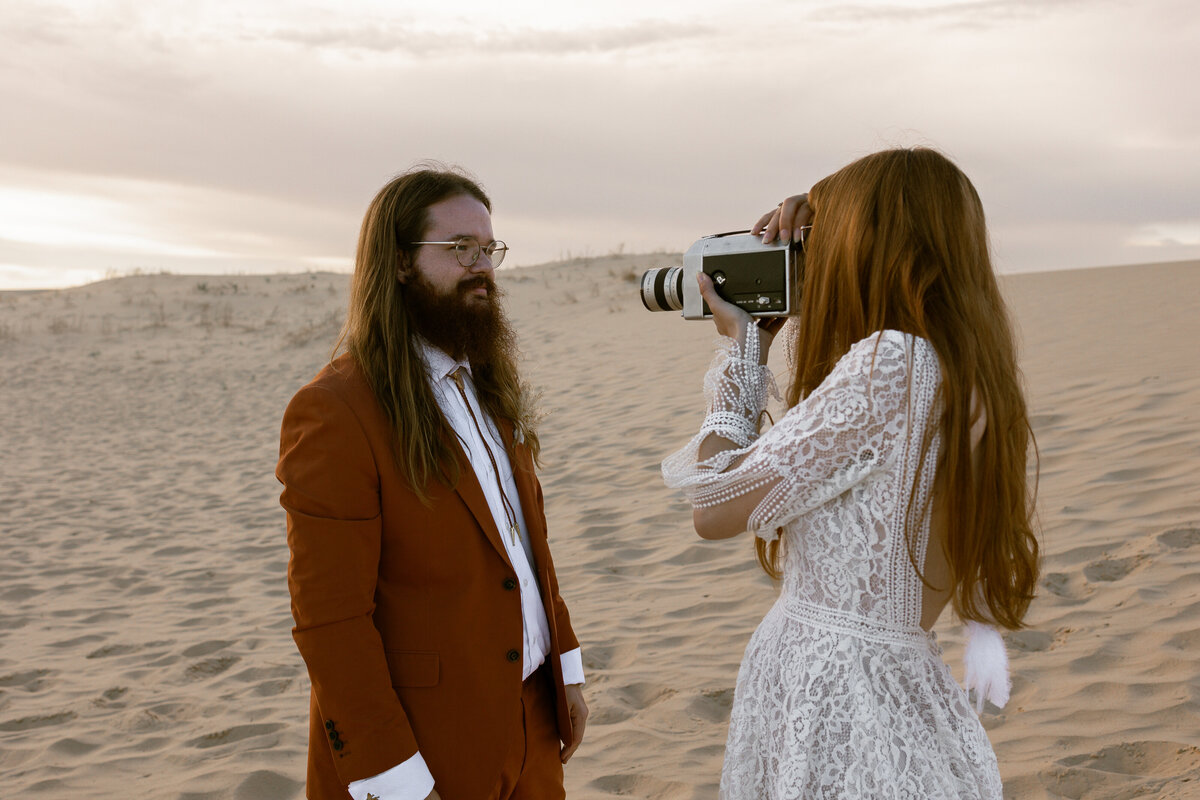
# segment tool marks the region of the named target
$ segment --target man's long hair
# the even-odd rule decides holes
[[[791,320],[793,365],[787,404],[793,407],[815,390],[854,343],[878,331],[891,328],[927,339],[937,353],[943,378],[935,406],[940,412],[941,452],[936,466],[939,494],[945,498],[947,517],[946,556],[951,570],[953,606],[960,618],[1018,628],[1033,596],[1038,574],[1038,542],[1033,529],[1034,501],[1025,469],[1032,435],[1021,385],[1012,326],[991,265],[982,203],[968,178],[944,156],[928,148],[883,151],[858,160],[816,184],[807,198],[815,216],[805,255],[802,308],[798,319]],[[975,459],[971,458],[972,393],[987,422]],[[756,540],[760,562],[769,573],[779,573],[778,549]],[[904,521],[914,566],[912,535],[928,509],[915,509],[911,500]],[[922,445],[918,481],[935,431],[930,428]]]
[[[454,486],[462,471],[453,446],[454,434],[436,402],[418,345],[412,320],[406,310],[399,270],[412,264],[417,249],[409,243],[425,239],[429,206],[460,194],[475,198],[491,212],[491,202],[478,183],[462,172],[439,167],[416,168],[393,179],[378,192],[366,212],[359,236],[347,318],[333,354],[343,348],[358,362],[393,428],[395,458],[419,498],[428,501],[427,484],[433,478]],[[487,364],[471,364],[473,380],[481,406],[494,420],[507,420],[537,460],[540,452],[535,399],[520,380],[512,352],[504,352]]]

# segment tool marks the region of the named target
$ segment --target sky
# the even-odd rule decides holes
[[[478,178],[492,197],[494,230],[510,247],[507,266],[618,252],[680,252],[704,234],[747,227],[763,212],[855,158],[886,147],[930,145],[949,155],[973,180],[986,206],[997,270],[1008,272],[1200,259],[1200,3],[1190,0],[863,0],[853,3],[765,0],[752,4],[704,0],[353,2],[237,0],[70,2],[6,0],[0,6],[0,289],[61,287],[133,272],[255,273],[351,269],[358,228],[371,197],[393,176],[426,159],[462,166]]]

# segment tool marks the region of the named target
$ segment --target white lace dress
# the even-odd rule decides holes
[[[978,717],[943,660],[934,635],[920,628],[922,583],[911,562],[903,529],[925,430],[936,423],[934,403],[940,375],[936,354],[928,341],[888,330],[856,343],[815,391],[759,438],[755,423],[774,385],[766,368],[758,365],[758,342],[753,328],[744,352],[729,338],[705,378],[711,408],[699,435],[662,463],[665,482],[683,490],[695,506],[711,506],[753,493],[761,498],[749,516],[748,529],[770,541],[780,528],[787,543],[780,596],[751,638],[739,671],[719,795],[727,800],[912,798],[918,800],[1003,797],[997,762]],[[699,444],[712,432],[736,442],[740,447],[699,462]],[[916,508],[922,508],[932,488],[934,469],[927,465],[916,485]],[[912,558],[923,565],[929,527],[927,515],[914,540]],[[940,438],[935,434],[925,464],[935,465]]]

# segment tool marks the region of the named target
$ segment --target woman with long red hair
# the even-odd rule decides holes
[[[1009,690],[1006,656],[996,628],[1019,629],[1035,591],[1039,562],[1026,460],[1032,441],[1009,318],[992,269],[982,204],[967,176],[937,151],[920,148],[881,151],[846,166],[759,220],[753,232],[803,243],[801,309],[790,325],[791,378],[785,417],[764,432],[759,430],[767,398],[776,389],[765,361],[778,325],[755,325],[747,313],[720,298],[704,274],[698,280],[724,344],[705,379],[710,409],[697,436],[663,463],[664,479],[691,499],[698,535],[715,540],[753,530],[759,562],[782,585],[779,599],[750,639],[738,677],[721,783],[721,798],[922,798],[1002,798],[997,762],[978,717],[985,698],[1003,706]],[[977,692],[976,710],[943,661],[932,627],[947,604],[969,628],[967,684]]]

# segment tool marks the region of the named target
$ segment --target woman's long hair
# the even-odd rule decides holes
[[[816,389],[852,345],[875,332],[890,328],[927,339],[937,353],[943,377],[935,407],[940,409],[941,450],[936,467],[939,492],[946,504],[946,555],[951,574],[953,607],[961,619],[996,623],[1010,629],[1020,628],[1038,578],[1038,542],[1033,528],[1034,502],[1026,471],[1032,432],[1021,387],[1011,323],[991,265],[982,203],[970,181],[953,163],[936,151],[921,148],[884,151],[858,160],[814,185],[807,199],[815,217],[806,245],[801,313],[792,326],[793,379],[786,398],[790,408]],[[975,458],[971,457],[972,393],[987,423]],[[910,558],[915,562],[912,536],[929,510],[910,502],[905,519]],[[779,548],[756,539],[759,561],[770,574],[779,575]],[[921,447],[921,474],[934,432],[930,429]]]
[[[343,348],[358,362],[395,432],[394,451],[398,463],[419,499],[428,501],[426,486],[432,477],[453,486],[462,471],[451,444],[455,438],[434,397],[424,362],[419,352],[412,323],[406,311],[397,272],[415,257],[415,248],[407,243],[424,240],[429,206],[460,194],[473,197],[491,211],[490,200],[479,185],[467,175],[438,166],[412,170],[393,179],[378,192],[366,212],[359,236],[347,318],[333,352],[334,356]],[[472,364],[472,378],[482,407],[493,419],[510,421],[537,461],[540,451],[534,398],[519,378],[514,358],[504,353],[487,365]]]

